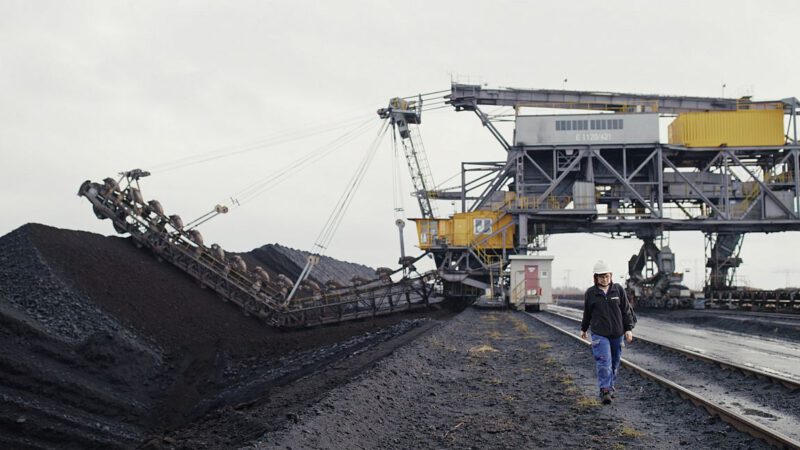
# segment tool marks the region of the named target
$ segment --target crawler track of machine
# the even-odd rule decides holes
[[[150,174],[139,169],[123,173],[121,179],[106,178],[101,184],[86,180],[79,188],[78,195],[88,198],[98,219],[110,219],[119,234],[129,234],[136,246],[149,248],[158,258],[169,262],[197,280],[200,284],[217,292],[223,299],[240,307],[246,315],[252,315],[275,327],[294,327],[311,326],[369,317],[430,306],[432,274],[420,274],[412,270],[410,264],[399,270],[380,269],[375,279],[356,282],[350,286],[341,286],[325,289],[313,282],[301,287],[300,294],[287,301],[288,292],[292,289],[292,281],[283,274],[272,279],[259,267],[249,271],[244,262],[237,255],[229,256],[217,245],[205,246],[201,235],[194,229],[185,229],[179,215],[167,216],[157,200],[145,202],[139,188],[139,178]],[[393,281],[390,276],[403,270],[403,277],[398,281]]]

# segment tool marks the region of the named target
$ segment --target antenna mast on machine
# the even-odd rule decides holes
[[[427,219],[434,218],[436,214],[431,202],[431,196],[434,186],[429,166],[418,128],[410,125],[417,125],[421,124],[422,98],[420,94],[417,101],[410,101],[400,98],[394,98],[390,100],[388,107],[379,109],[378,114],[383,120],[388,118],[402,145],[411,176],[414,189],[414,195],[418,201],[422,217]]]

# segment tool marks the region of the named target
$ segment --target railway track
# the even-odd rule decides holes
[[[800,319],[800,299],[796,300],[791,304],[786,304],[779,308],[775,307],[756,307],[750,302],[743,300],[734,300],[722,302],[706,299],[706,309],[698,310],[693,310],[701,313],[733,315],[756,317],[775,318],[783,318]],[[583,304],[583,299],[560,298],[556,301],[559,305],[570,307],[580,305],[581,308]]]
[[[695,312],[702,314],[706,314],[720,316],[726,316],[740,318],[751,318],[755,317],[760,318],[767,318],[772,320],[776,319],[794,321],[800,322],[800,314],[796,313],[764,312],[744,310],[728,310],[712,308],[713,309],[695,310]]]
[[[758,421],[736,411],[726,405],[738,405],[738,401],[725,402],[712,399],[710,396],[697,392],[697,388],[686,387],[664,375],[623,358],[622,366],[675,392],[681,397],[740,430],[765,441],[778,448],[800,449],[800,436],[797,432],[800,427],[800,416],[791,410],[782,412],[782,416],[769,415],[780,418],[775,420],[781,426],[769,426],[768,420]],[[698,353],[636,338],[639,341],[687,357],[695,364],[710,363],[728,369],[732,369],[761,380],[769,381],[780,385],[782,390],[788,390],[785,395],[795,395],[800,389],[800,382],[753,368],[719,360]],[[534,314],[526,313],[536,320],[586,345],[591,345],[586,341],[582,340],[577,334],[564,328],[556,322],[565,320],[576,321],[573,317],[550,313],[542,314]],[[705,382],[698,380],[697,386],[706,386]],[[700,376],[701,371],[693,371],[693,375]],[[716,382],[711,380],[708,384],[712,385]],[[769,410],[775,411],[774,404]],[[735,379],[728,383],[737,383]],[[553,320],[554,315],[559,319]]]
[[[783,386],[791,390],[800,390],[800,381],[785,376],[742,364],[722,360],[691,350],[674,346],[648,339],[637,337],[637,341],[646,343],[684,356],[690,359],[704,361],[708,363],[716,365],[724,369],[735,370],[747,376],[770,381]],[[579,323],[580,321],[572,317],[552,311],[546,313],[565,319]]]

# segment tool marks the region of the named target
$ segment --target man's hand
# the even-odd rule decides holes
[[[633,339],[633,336],[632,331],[626,331],[624,334],[624,338],[626,343],[631,343]]]
[[[582,330],[580,335],[581,339],[589,341],[588,340],[587,331],[584,331]]]

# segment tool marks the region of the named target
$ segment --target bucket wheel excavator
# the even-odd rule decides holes
[[[147,171],[137,169],[121,173],[118,179],[106,178],[101,183],[86,181],[79,187],[78,194],[89,201],[97,218],[110,220],[117,233],[129,235],[135,245],[147,248],[159,259],[170,263],[198,281],[200,285],[215,290],[224,301],[233,303],[241,309],[245,315],[252,315],[275,327],[286,328],[321,325],[427,307],[438,299],[431,296],[434,274],[420,274],[406,268],[396,269],[378,268],[373,279],[353,279],[353,284],[346,286],[335,283],[323,287],[307,278],[298,285],[283,273],[272,277],[261,267],[248,268],[244,260],[238,255],[226,253],[218,244],[206,245],[199,230],[186,226],[179,215],[168,215],[158,200],[145,201],[140,184],[141,179],[150,175]],[[211,214],[222,214],[228,211],[225,206],[218,205]],[[399,281],[393,281],[392,276],[401,273]],[[296,291],[297,295],[292,299],[289,294]]]

